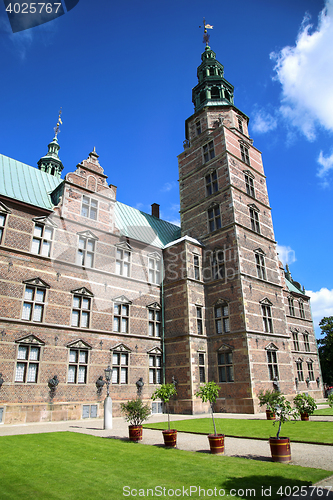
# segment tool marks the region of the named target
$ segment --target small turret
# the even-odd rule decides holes
[[[58,155],[60,148],[58,143],[57,136],[59,132],[59,127],[62,123],[61,118],[61,111],[60,109],[57,125],[54,130],[55,130],[55,136],[52,141],[48,145],[48,153],[40,159],[37,163],[39,170],[46,172],[57,177],[61,177],[61,173],[64,167]]]

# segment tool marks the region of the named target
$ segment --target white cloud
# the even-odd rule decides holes
[[[321,178],[323,180],[322,184],[323,186],[327,186],[328,185],[327,176],[329,173],[333,168],[333,152],[330,156],[326,157],[324,156],[322,151],[321,150],[318,158],[317,161],[321,167],[317,170],[317,176]]]
[[[296,261],[295,251],[289,246],[286,246],[277,244],[277,251],[279,255],[279,258],[285,267],[286,263],[287,264],[289,265]]]
[[[170,182],[167,182],[162,186],[161,191],[163,192],[167,192],[171,190],[175,187],[176,187],[177,183],[174,181]]]
[[[329,131],[333,131],[333,49],[333,0],[326,0],[326,5],[319,15],[318,24],[316,30],[309,22],[308,15],[304,19],[294,47],[287,46],[277,53],[272,53],[271,58],[276,61],[275,69],[276,73],[276,79],[282,84],[282,97],[280,112],[289,124],[297,128],[310,140],[314,140],[316,133],[316,126],[320,125]]]
[[[311,306],[314,323],[315,328],[316,328],[318,332],[318,326],[321,319],[326,316],[333,316],[333,291],[326,288],[321,288],[318,292],[310,291],[306,291],[306,295],[310,296],[311,302]]]
[[[276,129],[277,125],[277,119],[270,114],[263,110],[259,110],[254,113],[254,117],[252,123],[252,130],[257,133],[265,133],[270,131]]]

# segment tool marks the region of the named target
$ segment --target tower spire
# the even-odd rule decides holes
[[[58,143],[57,136],[60,131],[60,125],[62,125],[61,115],[63,110],[60,107],[57,124],[54,129],[55,135],[52,141],[48,145],[48,151],[46,155],[41,158],[37,163],[39,170],[46,172],[59,178],[64,167],[58,155],[60,148]]]

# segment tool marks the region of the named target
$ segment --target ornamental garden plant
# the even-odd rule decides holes
[[[309,415],[312,415],[317,408],[316,402],[315,402],[314,398],[309,395],[305,393],[300,393],[302,394],[297,394],[294,399],[294,404],[301,416],[301,420],[306,421],[310,420],[309,419]]]
[[[266,416],[267,420],[274,420],[275,418],[274,410],[274,406],[279,397],[280,393],[279,391],[271,390],[268,390],[264,391],[260,391],[258,395],[259,402],[259,406],[262,407],[262,406],[266,406]]]
[[[290,402],[281,394],[279,394],[274,403],[273,410],[276,415],[276,419],[273,423],[273,425],[278,424],[278,429],[276,437],[270,437],[269,439],[272,457],[273,461],[282,462],[290,462],[291,460],[290,441],[289,437],[281,437],[280,435],[282,424],[292,419],[296,420],[299,416],[299,413],[297,409],[292,407]]]
[[[130,440],[136,442],[142,440],[142,423],[148,419],[151,414],[150,406],[148,404],[144,404],[140,398],[130,400],[125,403],[120,403],[121,411],[124,415],[126,421],[129,422],[129,436]]]
[[[176,447],[177,433],[177,429],[170,429],[170,413],[169,402],[171,398],[177,394],[177,392],[174,383],[168,384],[162,384],[159,389],[156,390],[152,395],[152,400],[156,400],[158,399],[162,400],[167,410],[168,418],[168,430],[163,430],[162,433],[164,438],[165,446],[168,447]]]
[[[214,429],[214,434],[208,435],[210,445],[211,453],[216,454],[224,454],[224,434],[217,434],[215,421],[214,418],[214,403],[215,403],[219,393],[219,387],[215,382],[211,381],[200,387],[199,391],[197,391],[196,396],[201,398],[203,402],[209,402],[210,404]]]

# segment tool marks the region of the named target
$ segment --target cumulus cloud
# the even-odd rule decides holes
[[[282,84],[282,97],[280,112],[289,124],[297,128],[311,141],[315,139],[317,125],[321,126],[328,130],[333,132],[333,53],[332,49],[333,43],[333,0],[326,0],[325,8],[320,13],[316,29],[309,22],[308,15],[304,19],[294,47],[287,46],[277,53],[273,53],[269,56],[275,61],[276,79]]]
[[[166,182],[162,187],[161,190],[162,192],[166,192],[170,191],[175,187],[177,186],[177,183],[174,181],[170,182]]]
[[[326,187],[328,184],[327,177],[330,172],[333,168],[333,153],[329,156],[325,157],[322,151],[321,150],[318,158],[317,161],[320,166],[317,171],[317,176],[322,179],[322,185]]]
[[[286,263],[287,264],[289,265],[296,261],[295,251],[289,246],[286,246],[277,244],[277,251],[279,255],[279,258],[285,267]]]
[[[314,325],[318,333],[318,326],[321,319],[326,316],[333,316],[333,291],[326,288],[322,288],[318,291],[306,291],[306,293],[311,299],[311,306],[314,323]]]
[[[253,120],[252,121],[252,130],[257,133],[266,133],[277,128],[277,119],[267,112],[261,109],[262,110],[256,111],[255,111]]]

